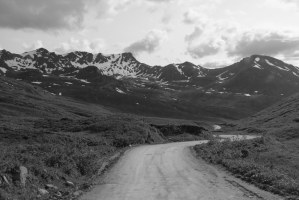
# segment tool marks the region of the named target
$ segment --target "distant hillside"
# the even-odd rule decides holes
[[[98,116],[102,116],[112,113],[108,110],[98,105],[88,104],[73,100],[69,98],[59,97],[39,87],[20,81],[0,76],[0,117],[5,120],[10,120],[15,117],[28,117],[32,118],[41,117],[69,117],[75,119],[85,117]]]
[[[274,136],[281,139],[286,140],[291,140],[295,141],[299,140],[299,93],[291,96],[276,103],[270,107],[261,111],[250,117],[242,120],[237,124],[237,130],[243,130],[248,132],[257,133],[261,133]]]

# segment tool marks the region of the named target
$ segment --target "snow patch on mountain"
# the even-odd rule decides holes
[[[215,131],[220,130],[222,127],[218,125],[213,125],[214,132]]]
[[[37,54],[36,50],[33,51],[26,52],[22,54],[20,54],[24,57],[28,56],[31,57],[32,59],[35,57],[33,56]]]
[[[36,84],[41,84],[43,82],[33,81],[35,82],[31,82],[31,83]]]
[[[17,57],[12,60],[6,60],[5,63],[10,67],[14,68],[16,70],[25,69],[23,68],[30,69],[36,69],[36,67],[34,67],[35,62],[34,62],[31,60],[25,59],[27,60],[23,59]]]
[[[293,72],[292,71],[293,75],[294,75],[298,77],[299,77],[299,75],[297,73]]]
[[[263,68],[258,64],[256,63],[252,66],[255,68],[257,68],[261,70]]]
[[[7,69],[2,67],[0,67],[0,70],[4,73],[8,72],[7,71]]]
[[[81,82],[89,84],[90,83],[92,82],[88,82],[88,81],[83,79],[79,79]]]
[[[216,76],[220,81],[222,81],[227,79],[230,77],[221,77],[229,71],[226,71]]]
[[[173,64],[173,66],[175,66],[178,72],[182,75],[184,75],[184,74],[181,68],[180,69],[180,65],[176,64]]]
[[[205,77],[207,75],[205,74],[201,71],[200,70],[197,77]]]
[[[269,61],[270,60],[265,59],[266,63],[271,66],[277,66],[275,65]]]
[[[257,63],[261,60],[260,59],[258,56],[257,58],[255,58],[254,62],[253,67],[261,70],[262,69],[263,69],[259,63]]]
[[[275,67],[281,70],[287,71],[291,71],[290,70],[289,68],[284,66],[285,67],[281,67],[272,63],[268,60],[267,59],[265,60],[268,65]]]
[[[115,89],[118,93],[125,94],[127,94],[125,92],[118,88],[115,88]]]

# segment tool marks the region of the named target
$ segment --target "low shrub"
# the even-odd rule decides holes
[[[276,154],[271,155],[271,152],[277,151],[278,145],[272,145],[273,138],[258,138],[252,140],[232,141],[228,141],[221,142],[217,140],[212,140],[206,144],[198,145],[194,147],[197,154],[207,161],[214,164],[220,164],[233,173],[239,176],[243,179],[271,192],[286,196],[291,195],[299,196],[299,186],[298,177],[294,177],[286,172],[297,170],[294,166],[288,166],[288,163],[274,164],[271,157]]]
[[[130,117],[117,115],[101,118],[88,118],[77,120],[67,118],[55,119],[39,119],[28,124],[32,123],[32,126],[18,126],[14,127],[9,124],[1,127],[0,132],[0,197],[7,194],[9,199],[36,199],[38,195],[38,188],[45,188],[45,184],[54,184],[59,187],[60,192],[66,191],[64,196],[66,200],[71,198],[66,196],[70,189],[65,184],[67,179],[71,181],[77,186],[84,185],[90,185],[91,179],[101,167],[102,164],[119,150],[132,144],[155,143],[163,142],[162,134],[154,128],[140,120]],[[25,188],[21,187],[19,180],[14,180],[17,174],[16,171],[21,165],[28,169],[30,175],[28,178]],[[3,176],[8,179],[9,185],[5,184],[3,180]],[[40,199],[48,199],[47,194]],[[50,195],[55,195],[52,191],[49,189]]]

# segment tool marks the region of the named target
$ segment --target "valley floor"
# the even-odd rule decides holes
[[[233,177],[227,173],[219,169],[207,164],[202,160],[195,157],[189,147],[206,142],[208,141],[193,141],[191,142],[185,142],[154,145],[149,145],[137,147],[127,151],[123,157],[119,161],[103,179],[99,181],[96,187],[88,193],[82,196],[80,200],[98,200],[103,199],[107,200],[111,199],[116,200],[125,199],[136,200],[144,199],[151,200],[164,200],[169,199],[173,200],[178,199],[193,200],[204,199],[224,200],[227,199],[234,200],[244,199],[242,200],[253,199],[275,200],[280,198],[267,192],[261,190],[240,180]]]

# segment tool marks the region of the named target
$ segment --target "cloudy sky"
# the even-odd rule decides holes
[[[262,54],[274,56],[292,64],[299,66],[299,0],[252,0],[248,1],[232,0],[50,0],[0,0],[0,49],[5,49],[13,52],[20,53],[42,47],[58,53],[66,53],[74,50],[87,51],[94,53],[101,52],[105,54],[118,53],[130,51],[141,61],[151,65],[162,65],[187,61],[207,67],[217,67],[229,64],[242,58],[254,54]]]

